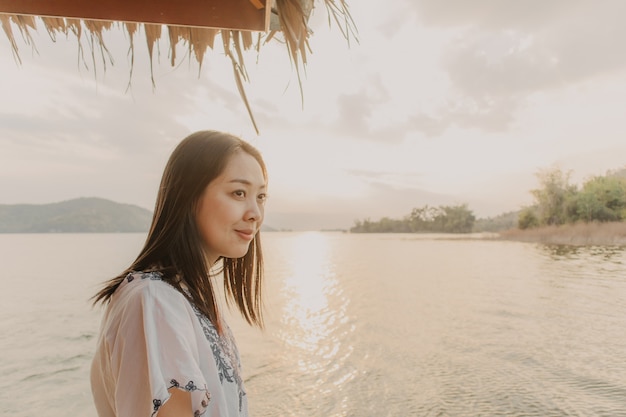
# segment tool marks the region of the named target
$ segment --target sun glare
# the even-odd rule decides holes
[[[284,292],[286,299],[281,319],[285,328],[290,331],[280,335],[282,339],[295,350],[301,353],[297,362],[301,370],[310,372],[323,371],[337,354],[339,343],[333,340],[336,328],[346,316],[345,303],[332,302],[341,292],[330,261],[329,252],[329,244],[326,236],[319,232],[309,232],[301,235],[292,248],[290,267],[290,274],[285,277]]]

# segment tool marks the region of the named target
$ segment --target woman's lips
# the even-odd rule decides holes
[[[248,240],[252,240],[253,239],[255,234],[253,229],[238,229],[236,230],[235,230],[238,235],[244,239]]]

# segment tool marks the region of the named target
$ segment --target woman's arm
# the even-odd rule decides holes
[[[191,402],[191,396],[189,392],[175,388],[170,388],[169,391],[171,395],[169,399],[164,403],[162,407],[158,410],[157,417],[193,417],[193,414]]]

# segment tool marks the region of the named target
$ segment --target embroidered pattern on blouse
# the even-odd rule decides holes
[[[178,388],[190,392],[201,390],[200,388],[196,386],[194,382],[192,381],[187,382],[184,386],[179,383],[176,379],[172,379],[168,387],[168,390],[172,388]],[[152,415],[153,417],[164,403],[164,401],[157,399],[153,399],[153,411]],[[208,406],[210,399],[210,393],[204,388],[205,394],[205,398],[202,398],[201,405],[205,411]],[[194,417],[198,417],[204,414],[204,410],[201,414],[200,410],[194,410]]]
[[[238,352],[235,345],[233,336],[228,326],[225,326],[225,333],[223,337],[220,337],[215,327],[205,315],[198,309],[192,305],[195,313],[198,318],[204,333],[211,346],[218,372],[220,383],[224,384],[224,381],[237,384],[239,395],[239,411],[242,411],[245,393],[243,386],[243,381],[240,374],[240,360]]]
[[[191,305],[200,323],[206,338],[210,345],[217,368],[221,385],[225,382],[237,384],[239,395],[239,411],[242,412],[245,393],[243,385],[243,381],[240,374],[240,359],[238,351],[235,344],[233,335],[228,326],[225,326],[225,334],[221,338],[214,326],[206,316],[193,304]],[[185,386],[181,386],[176,380],[172,379],[168,388],[176,387],[184,389],[191,392],[199,389],[192,381],[188,382]],[[141,272],[141,279],[162,280],[162,276],[160,272],[154,271],[149,272]],[[152,415],[156,413],[163,403],[160,399],[153,399],[154,411]],[[202,406],[206,408],[210,400],[210,393],[205,389],[206,395],[202,402]],[[126,279],[130,282],[134,280],[133,271],[127,275]],[[200,413],[197,409],[194,413],[194,417],[200,416]]]
[[[157,280],[162,281],[162,274],[156,271],[151,271],[149,272],[140,272],[142,281],[144,279]],[[134,274],[138,273],[136,272],[129,272],[126,277],[127,282],[132,282],[135,278]]]

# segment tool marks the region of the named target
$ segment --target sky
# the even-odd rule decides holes
[[[626,1],[616,0],[597,2],[578,0],[527,1],[475,0],[390,0],[383,2],[349,1],[359,40],[347,42],[318,0],[309,23],[312,33],[301,97],[297,76],[282,43],[273,41],[245,55],[250,81],[244,85],[261,133],[256,134],[237,91],[228,60],[219,49],[209,50],[201,67],[181,49],[176,67],[169,66],[168,42],[161,38],[154,64],[155,88],[150,81],[150,64],[142,35],[135,40],[134,64],[130,63],[127,36],[121,28],[105,32],[104,40],[115,62],[104,65],[96,49],[96,63],[91,62],[89,43],[82,39],[88,59],[81,61],[76,37],[51,38],[42,26],[34,33],[30,44],[17,34],[20,63],[14,57],[8,39],[0,32],[0,204],[44,204],[82,197],[99,197],[152,209],[162,170],[171,151],[182,138],[199,129],[227,130],[260,148],[269,169],[269,197],[266,209],[266,224],[276,228],[297,230],[348,228],[358,219],[401,218],[414,207],[465,204],[479,217],[491,217],[532,203],[531,189],[538,187],[536,172],[555,167],[571,173],[572,182],[579,185],[590,177],[626,166],[626,57],[624,53]]]

